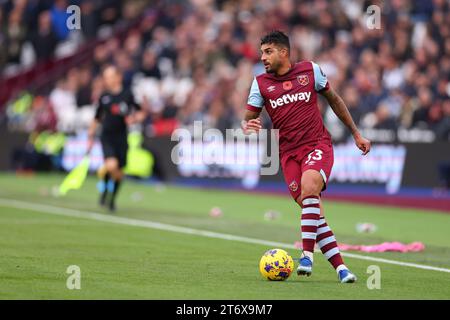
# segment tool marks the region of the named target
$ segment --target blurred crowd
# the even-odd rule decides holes
[[[214,127],[222,130],[240,126],[252,78],[265,70],[259,60],[259,40],[265,32],[276,29],[284,30],[290,37],[292,61],[312,60],[320,65],[334,88],[341,94],[357,124],[362,128],[384,129],[415,128],[431,130],[438,140],[450,140],[450,22],[450,0],[384,1],[334,0],[280,0],[245,1],[222,0],[192,0],[188,1],[150,1],[142,12],[142,18],[138,26],[129,32],[123,42],[113,37],[96,47],[91,61],[68,72],[44,98],[54,111],[57,129],[68,131],[88,123],[104,85],[98,73],[106,63],[115,63],[124,74],[124,85],[130,87],[149,114],[146,125],[150,128],[179,125],[189,126],[196,120],[202,120],[204,127]],[[58,31],[59,20],[58,13],[69,4],[66,0],[48,1],[1,1],[0,21],[1,65],[20,63],[21,49],[25,43],[30,43],[38,60],[55,54],[57,46],[71,33]],[[78,1],[82,13],[81,31],[84,38],[100,37],[102,25],[115,24],[123,18],[126,1],[98,1]],[[322,99],[320,105],[327,126],[336,139],[344,139],[348,134]],[[381,11],[380,28],[368,29],[366,10],[370,5],[377,5]]]
[[[128,18],[132,13],[128,10],[122,11],[122,1],[112,0],[96,0],[92,1],[82,0],[73,1],[63,0],[0,0],[0,69],[2,73],[13,74],[21,70],[23,66],[30,66],[40,61],[69,55],[74,53],[79,43],[95,38],[100,34],[107,33],[109,28],[120,20]],[[82,19],[82,28],[78,28]]]

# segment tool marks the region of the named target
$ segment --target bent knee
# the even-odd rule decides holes
[[[323,185],[323,180],[319,179],[304,179],[306,180],[302,181],[301,187],[302,193],[301,191],[302,198],[306,197],[307,196],[319,196],[320,192],[322,191]]]
[[[110,171],[117,170],[119,165],[118,160],[114,158],[110,158],[105,160],[105,166],[109,172]]]

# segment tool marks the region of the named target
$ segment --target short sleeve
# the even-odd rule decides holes
[[[322,70],[319,65],[313,62],[312,63],[314,75],[315,85],[315,90],[317,91],[321,91],[325,89],[325,90],[329,88],[328,81],[327,77]]]
[[[264,99],[261,94],[257,80],[254,78],[251,86],[250,91],[247,102],[247,109],[251,111],[261,111],[263,106],[264,106]]]

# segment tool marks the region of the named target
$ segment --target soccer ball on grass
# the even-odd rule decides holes
[[[280,281],[285,280],[289,277],[292,272],[294,268],[294,263],[292,258],[285,250],[279,249],[272,249],[265,252],[265,253],[261,258],[259,265],[260,272],[263,277],[269,280]]]

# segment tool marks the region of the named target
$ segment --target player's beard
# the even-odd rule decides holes
[[[266,68],[266,73],[272,74],[276,74],[277,71],[280,66],[280,65],[281,64],[276,61],[272,62],[274,63],[269,64],[269,68],[267,70]]]

